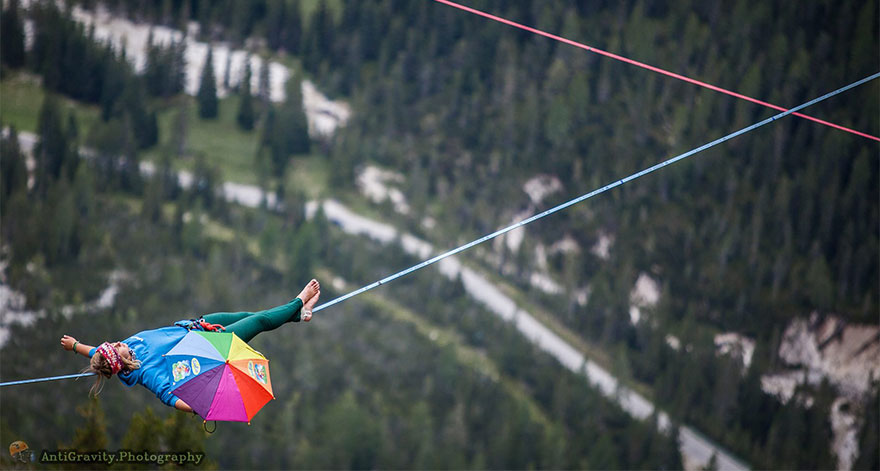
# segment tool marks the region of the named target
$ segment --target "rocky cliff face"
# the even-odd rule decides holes
[[[791,323],[785,331],[779,349],[779,357],[788,365],[801,368],[806,377],[820,381],[825,378],[835,385],[843,396],[853,399],[860,398],[870,391],[872,381],[880,379],[880,327],[873,325],[863,325],[849,324],[834,315],[821,318],[814,313],[809,319],[798,319]]]
[[[779,358],[792,369],[762,377],[762,386],[765,392],[775,395],[785,402],[791,399],[797,386],[804,383],[817,385],[826,379],[837,388],[840,396],[834,403],[830,412],[830,420],[834,434],[834,439],[831,446],[838,458],[838,469],[849,470],[858,452],[857,432],[859,427],[858,412],[870,395],[871,389],[880,377],[880,326],[851,324],[836,316],[821,317],[815,313],[808,318],[798,319],[789,324],[784,333],[778,350]],[[799,397],[795,400],[799,400],[809,407],[812,403],[811,397]]]

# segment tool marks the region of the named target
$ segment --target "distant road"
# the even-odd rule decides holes
[[[469,295],[482,303],[491,311],[500,317],[513,323],[522,334],[573,372],[586,375],[589,381],[607,397],[615,401],[633,417],[644,420],[650,417],[656,407],[641,395],[622,384],[610,373],[583,355],[527,312],[519,308],[516,303],[482,275],[471,269],[463,266],[454,256],[438,262],[439,271],[450,280],[460,276],[464,286]],[[404,250],[423,259],[434,255],[438,252],[428,243],[409,234],[399,232],[392,226],[359,215],[337,201],[331,199],[320,202],[308,202],[306,214],[313,215],[320,203],[327,218],[338,225],[347,233],[367,236],[386,244],[399,239]],[[680,428],[679,444],[687,468],[694,469],[706,465],[715,454],[719,470],[747,470],[748,466],[690,427],[683,424]],[[256,186],[225,182],[222,187],[226,200],[250,207],[259,207],[263,199],[263,191]],[[19,132],[19,139],[22,149],[30,152],[37,139],[33,133]],[[667,431],[670,423],[668,415],[660,409],[658,415],[659,429]],[[192,174],[182,170],[178,175],[182,186],[189,186],[192,181]],[[155,168],[151,162],[141,162],[141,170],[146,174],[152,174]],[[275,206],[274,194],[266,195],[266,202],[271,207]]]

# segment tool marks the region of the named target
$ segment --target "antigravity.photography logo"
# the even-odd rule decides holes
[[[53,463],[85,463],[109,465],[120,463],[133,463],[161,465],[172,463],[180,465],[191,464],[198,466],[204,458],[204,453],[187,451],[175,452],[159,452],[144,450],[139,451],[125,450],[110,451],[102,450],[83,452],[75,450],[43,450],[39,455],[39,462],[44,464]]]

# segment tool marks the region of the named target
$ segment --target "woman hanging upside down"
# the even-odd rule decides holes
[[[192,413],[192,408],[170,392],[173,382],[171,374],[165,366],[164,355],[191,330],[209,331],[220,330],[234,333],[246,343],[259,333],[275,329],[287,322],[309,321],[312,316],[312,310],[320,297],[320,284],[314,278],[303,289],[297,297],[287,304],[259,312],[215,313],[206,315],[198,319],[178,321],[172,326],[140,332],[120,342],[105,342],[96,347],[84,344],[67,335],[62,336],[61,345],[65,349],[91,358],[88,369],[98,375],[91,392],[96,395],[101,391],[104,379],[116,374],[122,382],[129,387],[139,383],[154,393],[164,404]]]

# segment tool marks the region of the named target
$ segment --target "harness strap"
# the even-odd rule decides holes
[[[212,332],[221,331],[225,331],[225,327],[220,324],[212,324],[206,321],[202,316],[197,319],[183,320],[175,322],[174,325],[183,327],[190,331],[208,331]]]
[[[212,332],[220,330],[225,331],[225,327],[220,324],[212,324],[207,322],[204,318],[200,317],[198,320],[198,324],[206,331],[210,331]]]

